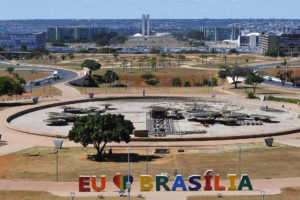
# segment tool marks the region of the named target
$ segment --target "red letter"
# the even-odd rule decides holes
[[[103,191],[105,189],[106,185],[106,178],[105,176],[101,176],[101,186],[99,187],[97,187],[96,178],[96,176],[92,176],[92,187],[94,191],[99,192]]]
[[[220,186],[219,181],[219,179],[220,177],[218,173],[216,176],[215,174],[215,181],[214,182],[215,186],[215,190],[220,191],[226,190],[225,189],[225,187],[224,186]]]
[[[88,176],[80,176],[79,179],[79,192],[90,192],[90,177]],[[85,187],[86,186],[88,187]]]
[[[211,191],[212,189],[211,183],[212,175],[210,173],[214,170],[208,170],[204,173],[204,177],[206,181],[206,183],[204,189],[206,191]]]

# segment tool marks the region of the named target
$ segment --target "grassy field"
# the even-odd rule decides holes
[[[175,168],[186,178],[191,174],[203,174],[206,169],[212,169],[217,173],[221,174],[221,179],[224,179],[226,174],[231,173],[238,173],[238,145],[222,145],[224,146],[209,147],[187,151],[185,153],[159,154],[154,154],[154,150],[149,150],[149,174],[153,176],[164,172],[170,174],[170,179],[174,179],[172,175]],[[265,143],[253,143],[251,144],[243,144],[242,148],[241,165],[242,173],[247,173],[252,178],[270,178],[293,177],[300,177],[299,167],[300,163],[300,149],[277,144],[272,148],[265,147]],[[97,162],[87,159],[87,155],[93,155],[96,151],[92,148],[66,148],[59,151],[59,181],[76,181],[79,175],[83,174],[100,175],[107,175],[109,181],[116,172],[125,174],[127,170],[127,154],[126,150],[113,150],[113,156],[112,160],[103,162]],[[46,180],[55,180],[55,154],[53,154],[54,148],[40,147],[26,150],[13,154],[0,157],[0,178],[5,179]],[[145,150],[133,150],[131,164],[132,175],[138,179],[139,175],[146,173],[146,154]],[[40,156],[30,156],[30,154],[36,154],[40,152]]]
[[[264,200],[293,200],[300,199],[300,188],[298,187],[294,187],[290,188],[284,188],[281,195],[267,196],[265,196]],[[216,200],[220,199],[225,200],[258,200],[262,198],[261,196],[225,196],[221,198],[213,196],[190,196],[192,197],[188,197],[187,200]]]
[[[12,73],[16,74],[20,75],[19,76],[24,78],[26,82],[27,83],[31,81],[40,79],[45,78],[51,76],[52,73],[48,72],[44,72],[28,71],[15,71]],[[8,76],[12,78],[14,78],[14,75],[7,72],[0,72],[0,76]]]
[[[60,200],[70,200],[70,197],[62,197],[56,196],[52,194],[47,192],[31,191],[8,191],[0,190],[0,199],[3,200],[10,200],[8,199],[15,200]],[[75,197],[76,200],[99,200],[98,196],[97,198],[97,193],[95,193],[95,197]],[[123,200],[126,198],[124,197],[108,197],[104,196],[104,199],[109,200]],[[132,196],[131,199],[135,200],[140,199],[145,199],[143,198],[139,198]]]
[[[31,92],[30,88],[26,93],[24,93],[21,95],[7,96],[8,95],[1,96],[0,101],[1,102],[5,101],[5,103],[7,99],[16,99],[28,97],[33,97],[50,96],[60,96],[62,94],[61,90],[58,89],[52,86],[44,86],[46,87],[34,88],[33,88]]]
[[[262,95],[271,95],[275,96],[280,95],[288,96],[291,95],[295,96],[295,92],[286,90],[284,91],[274,90],[266,88],[259,86],[256,90],[256,94],[257,96]],[[253,92],[253,88],[248,85],[239,84],[237,89],[232,86],[228,87],[225,87],[225,89],[231,92],[233,92],[246,97],[246,91],[251,92]]]

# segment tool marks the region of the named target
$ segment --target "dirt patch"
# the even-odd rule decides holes
[[[7,167],[7,163],[9,163],[15,159],[15,156],[11,155],[6,155],[8,156],[4,156],[0,157],[0,177],[3,178],[4,178],[3,176],[4,172]]]

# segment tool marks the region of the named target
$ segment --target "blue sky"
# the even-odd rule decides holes
[[[300,18],[300,0],[0,0],[0,19],[119,19],[123,18],[130,19],[135,19],[140,18],[142,13],[149,13],[152,18],[171,18],[175,19],[184,18],[188,19],[209,18],[294,18]]]

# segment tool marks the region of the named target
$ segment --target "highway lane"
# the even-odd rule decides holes
[[[32,88],[37,88],[46,86],[62,82],[69,81],[78,77],[78,74],[75,72],[69,70],[51,67],[49,66],[44,66],[24,65],[22,64],[18,65],[14,64],[5,62],[1,62],[0,64],[3,64],[7,66],[12,66],[14,67],[16,71],[25,71],[32,70],[32,69],[36,71],[45,71],[52,72],[57,71],[60,78],[57,80],[53,80],[52,77],[48,77],[43,79],[33,81],[30,83],[28,83],[24,86],[25,90],[28,90]],[[23,67],[20,69],[18,69],[18,67]]]

